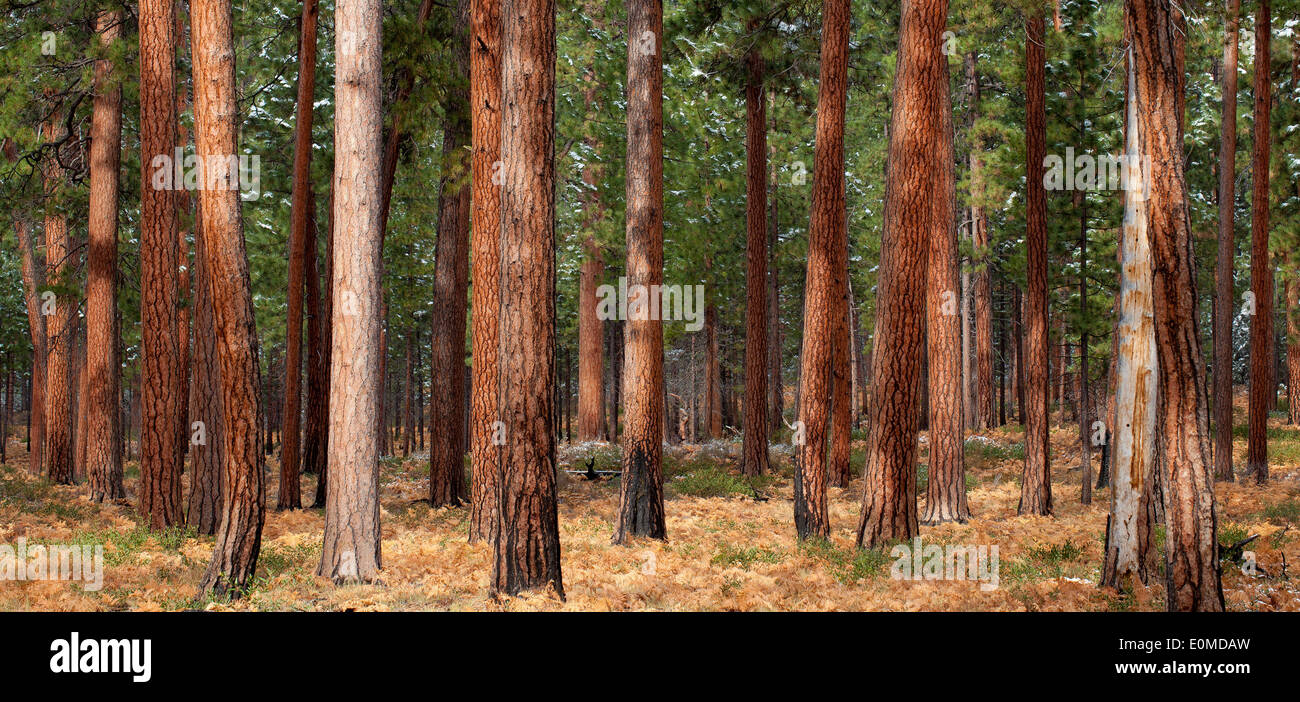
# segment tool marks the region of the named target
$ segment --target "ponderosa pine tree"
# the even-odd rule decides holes
[[[556,37],[554,0],[503,0],[502,5],[501,60],[502,81],[500,281],[498,420],[506,434],[499,476],[499,527],[493,535],[493,565],[489,589],[493,596],[514,595],[524,590],[550,588],[563,599],[557,508],[554,399],[555,357],[555,310],[551,304],[537,304],[555,298],[555,214],[554,129]]]
[[[662,460],[664,409],[662,299],[653,299],[663,282],[663,171],[662,58],[663,12],[661,0],[628,0],[626,218],[628,313],[624,324],[625,356],[622,379],[625,397],[622,474],[620,482],[620,505],[612,542],[625,545],[632,536],[666,539],[663,497]]]
[[[336,10],[336,83],[335,158],[332,198],[336,258],[333,273],[330,426],[324,544],[318,574],[339,582],[375,580],[381,565],[381,539],[378,488],[379,438],[374,430],[379,405],[382,306],[380,287],[381,256],[380,163],[382,99],[381,50],[382,7],[379,0],[340,0]]]
[[[225,462],[221,485],[222,510],[211,560],[200,585],[200,590],[233,597],[242,595],[254,573],[258,557],[265,506],[263,455],[256,443],[259,408],[258,385],[259,371],[258,344],[242,222],[238,172],[236,168],[238,122],[231,8],[230,0],[191,0],[195,149],[204,166],[204,184],[199,197],[199,208],[221,375],[222,437]]]
[[[1186,28],[1181,11],[1171,0],[1125,1],[1127,20],[1135,57],[1139,152],[1150,160],[1146,219],[1153,250],[1153,290],[1161,407],[1158,431],[1163,455],[1158,459],[1165,498],[1167,607],[1172,611],[1222,611],[1224,606],[1216,533],[1217,522],[1209,460],[1209,433],[1204,369],[1197,330],[1197,296],[1183,156],[1182,97],[1186,79],[1183,53]]]
[[[1269,235],[1270,187],[1269,183],[1271,83],[1271,12],[1269,0],[1258,0],[1255,23],[1254,96],[1254,138],[1252,168],[1252,203],[1251,290],[1253,297],[1254,313],[1250,317],[1250,357],[1248,421],[1247,473],[1254,475],[1257,484],[1266,484],[1269,475],[1267,433],[1268,412],[1274,402],[1275,392],[1273,381],[1274,361],[1274,270],[1269,249]]]
[[[32,360],[29,378],[30,385],[27,397],[29,472],[34,475],[40,474],[44,466],[45,424],[44,420],[46,348],[46,318],[41,313],[40,289],[44,285],[43,264],[36,259],[35,243],[28,222],[19,216],[14,221],[20,254],[25,306],[28,318],[30,339],[32,346]],[[4,156],[8,162],[12,163],[18,160],[17,148],[12,139],[6,138],[3,143]]]
[[[1233,391],[1232,374],[1233,360],[1232,321],[1235,314],[1233,297],[1235,241],[1235,194],[1237,131],[1238,39],[1240,0],[1226,0],[1222,78],[1222,104],[1218,169],[1218,234],[1215,301],[1213,311],[1214,458],[1216,479],[1230,482],[1235,479],[1233,464]]]
[[[835,282],[836,248],[844,235],[845,216],[844,173],[844,126],[846,105],[848,40],[850,7],[848,0],[823,0],[823,11],[813,186],[804,310],[804,335],[800,366],[794,490],[794,512],[796,531],[800,539],[828,539],[830,531],[827,497],[829,479],[826,462],[826,447],[836,315],[840,309],[833,298],[837,292]]]
[[[1135,579],[1145,584],[1153,573],[1154,541],[1146,503],[1151,497],[1157,435],[1158,372],[1152,289],[1152,251],[1145,206],[1144,175],[1141,169],[1137,96],[1131,50],[1127,62],[1127,82],[1124,193],[1125,206],[1119,246],[1120,264],[1119,321],[1117,329],[1116,394],[1113,420],[1113,474],[1101,585],[1131,592]]]
[[[179,301],[177,262],[178,254],[178,209],[172,163],[177,121],[174,66],[176,53],[174,1],[170,0],[144,0],[139,7],[141,144],[142,188],[140,235],[142,377],[139,511],[155,530],[184,522],[182,503],[179,407],[181,350],[177,324]],[[204,168],[205,189],[213,168]]]
[[[929,404],[929,475],[922,523],[931,524],[952,521],[965,522],[970,516],[967,500],[964,461],[961,318],[957,313],[960,261],[955,218],[955,165],[952,108],[949,96],[949,68],[946,58],[941,62],[938,147],[935,153],[936,166],[932,218],[929,228],[926,304]]]
[[[88,237],[88,274],[86,286],[86,398],[84,415],[87,424],[86,468],[91,499],[96,502],[126,499],[120,449],[120,415],[118,409],[120,390],[120,370],[117,358],[116,328],[117,304],[117,229],[122,120],[120,77],[114,75],[112,60],[100,59],[95,62],[95,93],[91,132]],[[102,10],[95,21],[100,45],[107,48],[120,38],[123,20],[122,10]]]
[[[917,434],[920,421],[921,356],[924,352],[926,275],[935,198],[942,197],[940,168],[953,166],[934,157],[942,142],[941,111],[944,107],[945,56],[941,51],[942,33],[947,22],[947,0],[903,0],[898,57],[889,134],[888,168],[877,297],[877,322],[872,344],[872,395],[866,453],[863,505],[856,536],[858,547],[875,547],[891,541],[911,539],[919,533],[916,499]]]
[[[69,244],[66,218],[54,203],[47,203],[44,221],[45,245],[45,278],[48,285],[55,286],[54,297],[49,299],[50,307],[42,306],[42,314],[46,315],[46,333],[45,424],[48,477],[53,483],[70,484],[73,480],[71,389],[72,355],[76,332],[76,297],[65,292],[71,289],[71,274],[78,267],[70,261],[74,253]],[[62,111],[56,107],[43,125],[44,142],[55,145],[42,164],[45,196],[52,200],[62,186],[65,175],[60,154],[65,140]]]
[[[300,487],[302,328],[304,284],[311,199],[311,160],[316,50],[317,0],[304,0],[300,20],[298,80],[297,84],[288,279],[285,372],[280,480],[276,510],[301,509],[301,491]]]
[[[490,540],[499,515],[498,489],[501,453],[497,435],[498,364],[500,289],[500,186],[494,179],[500,156],[501,124],[501,55],[500,51],[501,11],[500,0],[473,0],[471,11],[470,77],[472,228],[471,234],[473,295],[472,299],[471,458],[472,473],[469,541]]]
[[[204,536],[215,534],[222,512],[222,486],[225,468],[225,454],[223,434],[222,387],[217,335],[208,260],[201,211],[196,212],[195,235],[193,318],[194,328],[192,377],[192,390],[190,394],[190,417],[201,425],[190,432],[191,477],[186,517],[186,522]]]
[[[1024,396],[1026,408],[1026,454],[1018,514],[1050,515],[1052,511],[1049,446],[1049,343],[1047,295],[1047,259],[1046,190],[1044,180],[1044,159],[1046,154],[1045,81],[1045,18],[1039,10],[1033,10],[1026,22],[1026,226],[1027,282],[1025,312],[1027,329],[1024,359]]]
[[[464,403],[465,369],[464,355],[469,257],[470,193],[465,177],[469,165],[465,147],[470,143],[469,86],[458,79],[449,87],[443,133],[443,161],[445,168],[439,186],[438,236],[436,244],[430,363],[431,396],[439,399],[431,405],[431,425],[437,429],[430,435],[430,500],[433,507],[458,506],[467,498],[464,479],[465,435],[460,429],[465,421],[466,407]],[[457,74],[463,76],[469,72],[469,0],[457,0],[452,34],[453,52]]]
[[[753,476],[767,473],[769,466],[768,444],[767,389],[768,320],[767,279],[767,133],[765,77],[764,60],[756,40],[745,56],[747,77],[745,91],[746,117],[746,268],[745,394],[742,457],[744,475]],[[751,31],[760,31],[758,22],[750,24]]]

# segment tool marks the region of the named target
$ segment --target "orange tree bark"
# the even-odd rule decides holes
[[[578,441],[591,441],[600,439],[604,433],[602,400],[603,358],[603,320],[599,319],[596,312],[597,300],[596,290],[603,276],[604,266],[601,252],[593,237],[588,237],[584,242],[585,258],[580,269],[578,334],[579,338]],[[584,167],[583,178],[588,187],[595,187],[595,167],[589,164]],[[594,207],[589,201],[587,207]]]
[[[48,476],[53,483],[70,484],[73,480],[73,463],[71,415],[71,391],[72,351],[75,339],[77,298],[66,293],[71,291],[71,276],[77,265],[69,265],[72,252],[69,246],[66,219],[54,203],[47,206],[44,222],[46,283],[55,288],[52,309],[41,308],[46,317],[46,338],[47,348],[45,390],[45,423]],[[43,167],[45,193],[52,201],[65,175],[56,154],[50,154]],[[56,109],[44,124],[45,142],[57,142],[63,138],[62,114]]]
[[[929,405],[929,440],[930,448],[925,511],[921,520],[928,524],[952,521],[965,522],[970,516],[966,495],[963,449],[963,400],[961,318],[957,310],[960,269],[960,260],[955,221],[955,186],[952,107],[949,98],[948,64],[945,58],[941,63],[938,148],[935,158],[938,163],[934,188],[932,220],[929,229],[926,304]]]
[[[555,213],[554,134],[556,34],[554,0],[505,0],[502,4],[502,113],[501,154],[503,181],[501,199],[501,289],[498,358],[500,362],[498,409],[506,435],[499,478],[499,528],[494,531],[490,591],[493,596],[513,595],[525,590],[551,588],[563,599],[557,512],[554,415],[555,315],[553,304],[555,289]]]
[[[259,368],[257,339],[240,208],[238,177],[233,166],[238,126],[231,7],[229,0],[192,0],[191,7],[195,134],[196,150],[209,173],[213,164],[224,164],[199,193],[200,216],[221,375],[222,437],[225,462],[221,488],[223,510],[217,529],[212,557],[199,589],[219,595],[239,596],[247,587],[256,567],[265,510],[263,457],[256,443]]]
[[[499,513],[497,488],[500,465],[500,447],[493,440],[497,420],[500,283],[500,190],[493,177],[500,155],[501,123],[500,0],[473,0],[471,12],[471,46],[470,53],[472,230],[471,234],[473,295],[472,302],[472,357],[470,442],[472,478],[469,541],[474,542],[490,538]]]
[[[661,47],[663,28],[662,0],[630,0],[628,7],[626,218],[628,317],[624,325],[625,355],[623,382],[626,407],[619,511],[612,540],[616,544],[626,544],[632,536],[666,539],[663,497],[662,452],[664,425],[663,339],[661,297],[654,300],[663,281],[663,163],[662,70]]]
[[[221,378],[209,267],[201,214],[195,222],[194,292],[193,305],[194,338],[193,343],[193,376],[189,415],[200,424],[201,436],[196,437],[191,431],[191,477],[186,519],[201,535],[214,535],[221,517],[223,476],[225,461],[222,422]]]
[[[381,4],[376,0],[343,0],[336,9],[337,37],[335,160],[332,194],[337,255],[333,278],[330,427],[324,543],[318,574],[338,582],[375,580],[381,564],[381,540],[378,493],[379,437],[374,430],[379,408],[382,301],[381,296],[381,213],[379,208],[381,111]]]
[[[934,216],[934,198],[944,196],[938,191],[940,165],[934,154],[941,144],[940,121],[944,93],[941,84],[946,75],[940,45],[948,8],[947,0],[904,0],[900,28],[898,70],[895,78],[888,161],[889,175],[886,194],[877,308],[877,328],[873,339],[871,416],[868,432],[863,505],[856,538],[858,547],[874,547],[896,539],[909,539],[919,533],[916,503],[916,466],[919,419],[920,364],[924,337],[924,302],[931,222]]]
[[[142,381],[141,413],[141,475],[138,509],[154,530],[183,522],[182,504],[179,407],[181,350],[176,322],[179,303],[177,267],[178,233],[177,200],[174,188],[181,186],[158,174],[174,166],[171,161],[176,138],[174,3],[169,0],[143,0],[139,10],[142,195],[140,240]]]
[[[745,99],[747,119],[746,148],[747,158],[746,206],[747,248],[746,301],[745,388],[743,439],[743,473],[753,477],[768,472],[767,364],[768,323],[767,316],[767,171],[767,128],[764,80],[764,60],[757,46],[752,46],[746,55],[747,79]]]
[[[837,313],[843,311],[833,297],[839,293],[835,268],[840,261],[837,251],[844,236],[844,124],[846,104],[848,39],[850,6],[849,0],[824,0],[813,184],[804,310],[804,334],[801,357],[798,415],[795,438],[794,519],[799,539],[829,539],[830,530],[827,500],[828,472],[826,462],[826,443],[834,337],[838,327]]]
[[[438,429],[430,437],[430,498],[432,506],[460,505],[465,498],[465,436],[461,429],[465,420],[465,369],[464,356],[469,255],[470,189],[465,184],[468,164],[462,153],[469,140],[468,85],[457,81],[449,93],[444,129],[444,171],[440,184],[432,322],[432,344],[430,358],[431,396],[440,399],[431,405],[431,424]],[[455,63],[461,75],[469,71],[469,0],[458,0],[453,35]]]
[[[1026,454],[1018,513],[1036,515],[1052,514],[1049,445],[1048,406],[1050,389],[1048,385],[1049,356],[1047,286],[1046,196],[1043,159],[1046,155],[1044,17],[1037,11],[1027,19],[1026,52],[1026,160],[1027,174],[1026,215],[1027,283],[1025,313],[1027,330],[1024,359],[1024,392],[1026,423]]]
[[[783,422],[783,387],[781,369],[781,354],[782,346],[779,320],[780,310],[780,289],[776,256],[776,249],[778,241],[778,207],[777,170],[774,164],[769,168],[772,172],[771,180],[770,211],[768,218],[768,320],[769,337],[767,358],[768,362],[769,422],[769,432],[780,432]],[[773,114],[775,120],[775,108]]]
[[[111,60],[102,59],[95,62],[95,93],[91,132],[86,321],[87,346],[85,418],[87,422],[86,468],[91,499],[96,502],[121,500],[126,498],[120,450],[119,373],[115,339],[117,258],[117,227],[119,199],[119,172],[121,156],[121,89]],[[123,15],[119,9],[101,11],[97,19],[100,46],[107,47],[120,38]]]
[[[1215,302],[1213,309],[1214,458],[1216,480],[1234,481],[1232,437],[1233,426],[1232,385],[1233,351],[1232,337],[1235,236],[1235,165],[1237,142],[1237,96],[1238,36],[1240,0],[1227,0],[1223,53],[1221,137],[1218,167],[1219,174],[1218,195],[1218,235]]]
[[[1154,258],[1153,284],[1161,411],[1158,428],[1163,456],[1159,464],[1165,497],[1167,604],[1171,611],[1220,611],[1224,608],[1216,539],[1216,515],[1210,471],[1207,402],[1197,322],[1196,280],[1188,215],[1187,189],[1183,171],[1181,108],[1185,77],[1183,38],[1186,28],[1180,11],[1168,0],[1141,2],[1126,0],[1126,12],[1134,48],[1141,153],[1150,158],[1149,195],[1146,204]]]
[[[847,489],[851,479],[850,454],[853,419],[852,394],[852,362],[851,317],[847,279],[847,237],[841,237],[836,255],[836,282],[839,292],[833,299],[835,306],[833,321],[832,356],[830,399],[830,445],[828,459],[828,481],[831,486]]]
[[[1269,0],[1260,0],[1256,11],[1255,38],[1254,110],[1252,117],[1254,124],[1254,143],[1252,165],[1252,213],[1251,290],[1254,297],[1255,313],[1250,319],[1250,371],[1248,419],[1247,473],[1254,474],[1257,485],[1268,481],[1267,419],[1275,394],[1272,381],[1274,329],[1274,275],[1269,253],[1269,198],[1270,118],[1271,94],[1270,51],[1271,21]]]
[[[316,56],[317,0],[304,0],[300,20],[299,58],[295,124],[288,281],[288,316],[286,324],[286,354],[280,482],[276,510],[301,509],[300,472],[301,436],[300,427],[301,407],[302,327],[304,282],[311,200],[311,167],[313,102]]]

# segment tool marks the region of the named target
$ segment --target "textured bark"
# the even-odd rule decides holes
[[[824,0],[813,185],[803,323],[804,333],[800,362],[797,435],[802,429],[804,442],[795,441],[794,512],[796,531],[800,539],[829,539],[830,531],[827,498],[828,475],[826,451],[835,334],[845,313],[835,296],[840,293],[838,282],[844,279],[835,270],[841,259],[837,249],[845,245],[844,135],[847,83],[847,62],[850,3],[846,0]]]
[[[199,588],[219,595],[239,596],[246,589],[255,572],[265,508],[263,457],[255,441],[259,404],[257,380],[260,376],[256,331],[236,174],[225,172],[224,187],[202,189],[199,199],[203,245],[207,263],[221,377],[222,438],[225,463],[222,479],[222,514],[216,533],[213,556]],[[237,153],[237,111],[231,8],[229,0],[192,0],[191,7],[195,132],[196,150],[205,162],[230,163],[222,159]]]
[[[1037,12],[1027,19],[1026,56],[1027,247],[1026,336],[1025,353],[1024,396],[1026,407],[1026,455],[1018,514],[1047,515],[1052,514],[1049,447],[1049,355],[1047,289],[1046,191],[1043,178],[1046,149],[1045,96],[1044,17]]]
[[[579,337],[578,439],[582,442],[600,440],[605,432],[602,402],[603,394],[603,348],[604,320],[599,319],[596,312],[597,300],[596,289],[603,277],[604,265],[600,249],[592,236],[583,241],[586,256],[580,268],[578,333]],[[589,187],[595,187],[595,166],[587,163],[583,172],[584,183]],[[589,224],[594,215],[593,194],[587,201]]]
[[[375,580],[381,564],[381,534],[379,521],[378,480],[379,438],[374,430],[380,405],[381,326],[381,227],[379,166],[381,126],[381,4],[376,0],[345,0],[336,6],[337,38],[335,162],[332,194],[335,229],[336,258],[333,273],[330,428],[324,544],[318,574],[338,582]]]
[[[634,536],[666,539],[663,497],[662,458],[664,402],[662,299],[653,299],[663,280],[663,171],[662,58],[663,12],[661,0],[629,0],[628,7],[626,203],[626,268],[629,293],[628,318],[624,325],[625,355],[623,382],[626,409],[619,511],[611,542],[624,545]]]
[[[430,364],[432,397],[443,398],[431,406],[432,426],[446,429],[433,432],[430,438],[430,499],[433,506],[459,506],[467,497],[465,487],[465,438],[461,428],[465,421],[466,407],[464,403],[467,287],[469,259],[470,188],[465,186],[468,163],[465,146],[469,143],[468,85],[458,82],[448,96],[447,114],[444,125],[444,162],[449,165],[440,180],[438,232],[436,252]],[[469,0],[458,0],[453,31],[453,48],[457,69],[462,75],[469,72]]]
[[[1147,215],[1154,258],[1153,291],[1158,358],[1161,411],[1159,426],[1163,473],[1161,480],[1165,496],[1167,604],[1171,611],[1221,611],[1224,606],[1215,533],[1217,525],[1210,467],[1206,385],[1197,329],[1196,281],[1183,166],[1182,95],[1185,88],[1184,38],[1186,29],[1181,13],[1169,0],[1145,2],[1125,2],[1135,57],[1140,153],[1149,155],[1151,166]]]
[[[920,364],[925,336],[924,305],[930,234],[936,198],[946,196],[940,192],[940,168],[952,168],[933,157],[941,142],[940,119],[944,93],[941,84],[946,75],[940,45],[949,7],[946,0],[905,0],[902,6],[898,64],[893,97],[881,261],[877,301],[878,319],[873,341],[872,404],[868,433],[863,506],[856,537],[858,547],[875,547],[891,541],[910,539],[919,534],[916,501],[917,434],[919,421]]]
[[[1218,235],[1215,302],[1213,312],[1214,455],[1216,480],[1234,481],[1232,437],[1233,425],[1232,386],[1233,349],[1232,336],[1235,241],[1235,193],[1237,133],[1238,40],[1240,0],[1227,0],[1223,54],[1221,134],[1218,168]]]
[[[178,254],[178,226],[176,190],[155,187],[154,175],[160,168],[169,168],[176,140],[175,27],[174,3],[169,0],[143,0],[139,10],[142,195],[140,238],[142,382],[139,511],[155,530],[183,522],[181,487],[180,422],[181,352],[176,321],[179,307],[177,263]],[[234,154],[233,148],[222,155]]]
[[[494,169],[500,158],[501,121],[500,0],[474,0],[472,4],[470,65],[473,229],[471,234],[473,295],[472,320],[471,436],[470,441],[472,477],[469,542],[491,539],[499,517],[498,486],[501,452],[493,440],[498,413],[497,407],[499,366],[498,362],[500,290],[500,190],[493,180]]]
[[[746,183],[746,259],[747,263],[746,284],[745,394],[743,428],[743,471],[745,475],[754,476],[767,473],[769,468],[767,399],[768,367],[768,289],[767,164],[767,129],[764,60],[756,44],[750,48],[746,56],[747,78],[745,99],[747,120],[746,145],[747,178]]]
[[[193,374],[189,416],[201,426],[191,429],[189,435],[192,472],[187,510],[187,523],[203,535],[214,534],[221,518],[222,488],[225,458],[222,424],[221,374],[214,315],[210,268],[206,251],[201,214],[195,223],[194,291],[193,311],[194,333],[192,370]],[[201,428],[202,436],[195,436],[196,428]]]
[[[926,506],[922,523],[933,524],[951,521],[964,522],[970,517],[966,493],[963,447],[963,402],[961,320],[955,309],[959,284],[960,262],[955,219],[955,184],[952,110],[949,95],[948,65],[946,59],[940,63],[941,76],[937,86],[940,92],[935,177],[932,201],[933,209],[928,235],[928,254],[926,304],[930,445]]]
[[[554,0],[504,0],[502,10],[502,119],[501,154],[503,181],[501,199],[501,297],[498,357],[500,364],[498,400],[499,416],[507,434],[499,477],[500,524],[493,538],[492,596],[513,595],[523,590],[552,588],[563,599],[557,512],[554,416],[555,310],[549,302],[555,295],[555,207],[554,138],[556,33]]]
[[[54,483],[69,484],[73,481],[71,390],[72,355],[75,339],[77,299],[75,295],[59,294],[71,289],[71,277],[77,266],[69,259],[73,254],[70,247],[65,216],[48,205],[44,220],[45,244],[45,275],[47,284],[57,287],[51,310],[41,309],[46,316],[46,339],[47,347],[45,389],[45,407],[46,456],[49,480]],[[46,196],[54,196],[65,175],[56,155],[51,155],[43,165],[43,179]],[[62,114],[56,109],[43,126],[43,137],[48,144],[63,139]]]
[[[1126,169],[1125,209],[1120,244],[1120,279],[1115,412],[1112,422],[1115,442],[1113,476],[1101,585],[1131,591],[1135,579],[1145,584],[1152,574],[1147,567],[1155,546],[1151,531],[1152,526],[1145,501],[1150,498],[1157,436],[1158,380],[1159,375],[1152,291],[1152,251],[1141,184],[1142,173],[1131,168]],[[1128,60],[1128,97],[1126,111],[1126,154],[1130,159],[1140,156],[1134,68],[1132,59]]]
[[[1255,40],[1254,109],[1252,115],[1254,126],[1254,142],[1252,163],[1251,290],[1254,296],[1255,312],[1250,318],[1250,355],[1248,421],[1247,474],[1254,474],[1256,484],[1266,484],[1269,475],[1267,433],[1268,412],[1276,396],[1273,380],[1274,342],[1274,273],[1269,250],[1269,222],[1270,192],[1269,187],[1271,76],[1270,69],[1271,21],[1269,0],[1260,0],[1256,11]]]
[[[1290,277],[1285,284],[1287,343],[1287,377],[1288,423],[1292,425],[1300,425],[1300,281],[1296,281],[1297,270],[1295,266],[1296,255],[1290,252],[1287,256]]]
[[[86,468],[91,499],[96,502],[126,499],[120,449],[120,416],[118,412],[120,375],[116,339],[117,222],[121,149],[121,90],[118,76],[114,76],[112,60],[98,60],[95,64],[95,94],[91,133],[87,295],[86,312],[87,356],[84,413],[87,425]],[[105,10],[98,15],[97,24],[100,44],[106,47],[121,37],[122,10]]]
[[[296,104],[289,254],[285,382],[283,402],[283,426],[279,492],[276,510],[301,509],[300,469],[301,453],[301,407],[302,329],[304,282],[309,232],[310,208],[312,204],[311,164],[313,108],[317,42],[317,0],[304,0],[300,17],[299,58]]]

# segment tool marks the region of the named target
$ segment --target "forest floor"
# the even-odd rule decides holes
[[[142,527],[132,505],[97,505],[87,500],[85,486],[57,486],[28,475],[21,443],[12,440],[10,461],[0,468],[0,543],[104,545],[103,588],[87,592],[80,583],[53,581],[0,581],[0,611],[29,610],[656,610],[915,610],[1074,611],[1163,610],[1163,579],[1129,596],[1097,589],[1109,497],[1107,490],[1093,491],[1093,505],[1081,506],[1078,428],[1063,423],[1052,428],[1054,518],[1016,516],[1024,434],[1017,426],[979,433],[966,441],[969,505],[974,516],[968,523],[922,526],[922,544],[998,546],[998,587],[970,580],[906,580],[890,578],[895,559],[886,551],[857,551],[853,547],[861,500],[864,441],[855,433],[852,486],[830,491],[831,541],[799,545],[793,527],[790,447],[773,446],[774,475],[749,484],[738,474],[739,440],[665,449],[668,542],[642,540],[627,548],[609,544],[618,500],[618,479],[592,483],[573,475],[561,480],[558,509],[566,601],[531,593],[496,604],[486,596],[491,546],[467,543],[467,509],[431,509],[423,500],[427,484],[426,458],[384,459],[381,470],[383,584],[336,587],[314,574],[320,556],[323,510],[267,511],[256,579],[245,597],[232,603],[205,600],[196,587],[209,559],[214,540],[179,527],[155,534]],[[1245,575],[1239,565],[1224,563],[1224,591],[1230,611],[1300,611],[1300,571],[1281,578],[1282,563],[1300,563],[1300,431],[1275,416],[1270,427],[1271,482],[1261,489],[1251,481],[1215,484],[1221,542],[1232,543],[1257,533],[1261,537],[1249,546],[1266,575]],[[598,468],[618,468],[619,448],[605,444],[561,445],[561,464],[581,469],[590,457]],[[267,504],[274,505],[278,469],[268,457]],[[132,497],[138,485],[138,464],[128,463],[126,487]],[[1244,465],[1244,427],[1237,428],[1236,465]],[[311,502],[315,476],[303,476],[304,504]],[[756,501],[751,486],[771,499]]]

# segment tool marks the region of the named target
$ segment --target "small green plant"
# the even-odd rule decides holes
[[[720,565],[724,567],[738,567],[744,570],[749,570],[754,565],[759,563],[768,564],[777,564],[783,559],[783,555],[777,551],[756,547],[738,548],[725,543],[711,560],[711,565]]]
[[[1234,545],[1244,540],[1249,536],[1247,528],[1243,525],[1235,523],[1229,522],[1220,525],[1218,536],[1218,541],[1220,546],[1226,548]]]
[[[872,549],[844,549],[825,539],[809,539],[800,543],[800,550],[803,555],[823,562],[829,569],[833,577],[842,584],[849,584],[881,575],[892,560],[887,554],[888,548]]]
[[[679,495],[699,497],[722,497],[732,495],[743,495],[752,494],[750,486],[744,479],[713,466],[709,466],[675,477],[670,484],[674,492]]]
[[[1276,524],[1289,524],[1300,523],[1300,501],[1295,498],[1290,498],[1272,504],[1265,508],[1263,512],[1264,518]]]
[[[1005,569],[1005,579],[1012,581],[1059,578],[1066,575],[1067,565],[1082,559],[1086,548],[1067,539],[1064,543],[1031,547],[1022,557],[1012,560]]]

